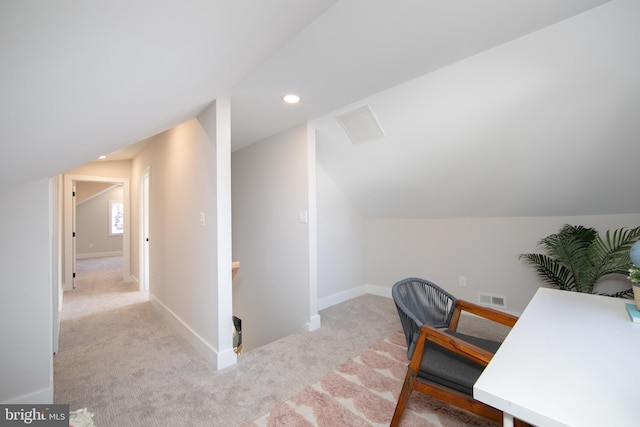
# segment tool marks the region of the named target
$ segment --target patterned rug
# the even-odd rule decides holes
[[[326,375],[321,381],[306,388],[293,396],[285,402],[279,403],[267,414],[252,423],[246,424],[242,427],[323,426],[389,426],[407,369],[406,347],[404,336],[400,330],[388,338],[374,344],[357,357],[348,361]],[[494,427],[496,424],[426,396],[415,391],[411,396],[401,422],[402,426],[435,426],[440,427],[473,426]]]
[[[85,408],[74,411],[70,412],[70,416],[69,425],[71,427],[94,427],[93,418],[94,414],[90,412]]]

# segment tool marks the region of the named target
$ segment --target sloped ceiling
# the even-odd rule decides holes
[[[2,164],[0,168],[0,192],[17,183],[55,175],[168,129],[194,117],[217,97],[228,94],[235,85],[335,2],[331,0],[301,1],[297,0],[243,1],[211,0],[114,0],[104,1],[50,0],[2,0],[0,4],[0,140],[2,144]]]
[[[510,0],[442,0],[236,1],[198,0],[157,2],[149,0],[99,2],[6,0],[0,3],[0,92],[0,141],[2,145],[0,192],[18,183],[54,175],[149,137],[193,117],[219,96],[232,95],[232,145],[236,150],[309,119],[317,127],[318,163],[368,217],[451,217],[568,215],[640,212],[640,198],[634,184],[634,162],[640,151],[638,122],[640,6],[635,0],[604,1]],[[351,144],[334,115],[365,104],[370,105],[388,136],[359,145]],[[283,105],[279,98],[290,90],[302,95],[298,106]]]
[[[640,54],[637,45],[640,40],[640,3],[616,1],[491,49],[362,100],[313,121],[318,129],[318,163],[341,186],[363,213],[373,217],[481,217],[619,214],[640,212],[640,194],[636,169],[640,153]],[[352,144],[335,119],[335,115],[364,104],[371,107],[387,134],[384,138],[357,145]]]

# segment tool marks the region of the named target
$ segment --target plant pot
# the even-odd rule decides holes
[[[636,284],[634,283],[632,287],[636,308],[640,311],[640,284]]]

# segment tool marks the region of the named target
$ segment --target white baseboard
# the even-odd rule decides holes
[[[318,309],[321,310],[328,308],[332,306],[349,300],[366,294],[371,294],[384,297],[391,298],[391,289],[379,286],[368,284],[366,284],[353,288],[322,298],[318,300]]]
[[[46,388],[39,390],[20,396],[5,401],[1,404],[53,404],[53,387],[51,386]]]
[[[305,323],[305,330],[311,332],[321,328],[321,316],[319,315],[314,315],[306,325]]]
[[[149,297],[151,303],[161,312],[165,315],[182,336],[186,338],[207,361],[213,365],[215,370],[220,370],[233,365],[237,363],[237,356],[232,348],[220,352],[207,342],[181,319],[170,309],[153,295],[151,293]]]
[[[367,289],[366,285],[356,287],[325,297],[318,299],[318,310],[322,310],[332,306],[349,300],[367,294]]]
[[[375,285],[368,284],[366,285],[367,289],[367,293],[370,294],[388,298],[392,298],[391,289],[391,288],[384,287]]]
[[[230,349],[217,353],[216,370],[221,370],[234,365],[237,363],[237,355],[231,347]]]
[[[108,257],[123,256],[123,251],[112,251],[110,252],[104,252],[82,253],[77,253],[76,255],[76,259],[82,259],[101,258]]]
[[[366,294],[370,294],[388,298],[392,298],[391,288],[368,284],[367,284],[353,288],[325,297],[318,300],[318,309],[321,310],[328,308],[332,306],[349,300]],[[501,311],[518,317],[523,313],[497,309]],[[465,315],[476,316],[467,312],[466,312],[461,313]]]

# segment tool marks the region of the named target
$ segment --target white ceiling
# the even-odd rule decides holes
[[[374,217],[450,217],[567,215],[640,212],[633,171],[640,150],[638,125],[640,5],[636,0],[482,0],[319,0],[304,3],[297,0],[244,1],[200,0],[158,2],[150,0],[96,2],[3,0],[0,4],[0,114],[1,165],[0,193],[20,182],[52,176],[170,128],[194,116],[217,97],[231,93],[233,149],[239,149],[309,119],[317,127],[319,164],[365,214]],[[388,136],[356,146],[350,143],[334,115],[369,103]],[[289,90],[301,94],[302,102],[296,106],[284,105],[279,98]]]

